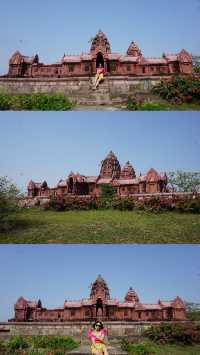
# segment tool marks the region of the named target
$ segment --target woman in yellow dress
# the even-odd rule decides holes
[[[90,338],[91,342],[91,350],[93,355],[108,355],[108,353],[105,344],[105,338],[107,334],[107,330],[104,327],[102,322],[98,321],[96,321],[93,326],[93,329],[90,329],[88,333],[88,337]]]
[[[94,89],[96,89],[100,83],[100,82],[104,80],[104,68],[101,63],[100,63],[97,69],[97,73],[96,73],[94,85]]]

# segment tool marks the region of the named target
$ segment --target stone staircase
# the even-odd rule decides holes
[[[94,90],[93,82],[94,81],[90,80],[87,94],[85,91],[85,96],[83,100],[79,99],[79,103],[81,104],[85,104],[93,106],[98,105],[98,106],[103,105],[112,105],[112,101],[110,97],[109,82],[109,81],[106,77],[102,83],[101,82],[97,89]]]
[[[91,355],[91,350],[90,345],[82,344],[80,347],[69,352],[68,353],[68,354],[75,355]],[[108,344],[107,346],[108,354],[111,355],[127,355],[127,353],[126,352],[122,350],[120,346],[115,344]]]

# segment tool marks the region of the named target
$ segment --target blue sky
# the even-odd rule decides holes
[[[89,286],[96,278],[100,272],[105,279],[110,289],[111,297],[123,299],[127,290],[131,286],[136,290],[142,302],[151,303],[157,302],[159,298],[167,300],[173,299],[178,295],[188,301],[200,302],[200,246],[184,245],[152,245],[144,246],[122,245],[70,245],[66,246],[52,245],[29,246],[23,245],[0,245],[0,269],[5,271],[0,274],[1,291],[0,296],[0,321],[6,320],[13,316],[13,306],[17,298],[22,295],[28,299],[36,299],[40,297],[45,307],[51,308],[63,305],[64,299],[75,300],[88,297],[90,291]]]
[[[198,25],[200,17],[200,0],[171,0],[165,1],[153,0],[149,3],[145,0],[136,1],[132,0],[117,1],[113,0],[96,2],[90,0],[64,1],[66,0],[48,1],[48,0],[29,2],[25,0],[18,0],[11,3],[7,1],[1,1],[0,22],[0,74],[7,73],[8,61],[9,57],[17,50],[28,55],[38,52],[42,62],[52,63],[58,60],[66,52],[74,54],[88,51],[89,47],[88,41],[100,28],[108,35],[113,51],[119,51],[123,53],[127,50],[129,44],[133,39],[137,42],[146,56],[159,56],[164,52],[177,52],[184,48],[194,54],[200,54],[200,29]]]
[[[200,121],[198,112],[140,112],[134,113],[122,112],[5,112],[0,112],[0,175],[10,177],[24,191],[30,179],[37,181],[47,180],[50,186],[55,186],[60,179],[67,177],[71,171],[87,175],[98,175],[100,170],[100,163],[112,148],[122,165],[128,160],[133,164],[137,174],[147,172],[152,166],[159,171],[185,170],[200,171],[199,157],[200,145]]]

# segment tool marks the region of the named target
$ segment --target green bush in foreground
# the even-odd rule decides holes
[[[131,354],[148,355],[153,354],[155,353],[153,347],[153,346],[150,342],[134,343],[136,344],[129,343],[129,342],[125,337],[121,342],[121,349],[125,351],[129,353],[127,354],[133,355]]]
[[[128,101],[126,108],[131,111],[138,111],[136,110],[143,111],[164,111],[169,110],[169,106],[168,105],[164,103],[156,102],[149,100],[143,102],[141,101],[137,101],[137,99],[133,97],[134,98],[129,98]]]
[[[12,336],[9,340],[5,341],[0,341],[0,354],[16,354],[39,355],[45,355],[50,352],[55,355],[62,355],[65,351],[70,350],[76,348],[81,344],[70,337],[48,336]]]
[[[70,101],[65,95],[61,93],[55,94],[50,94],[40,93],[30,94],[12,95],[5,93],[0,93],[0,110],[33,110],[52,111],[50,110],[57,111],[65,111],[71,109],[73,105]]]
[[[174,76],[171,81],[170,79],[169,81],[163,80],[157,85],[153,88],[153,93],[157,94],[164,99],[165,99],[173,104],[191,103],[192,102],[198,101],[200,98],[200,82],[199,78],[195,78],[194,76],[186,77]]]
[[[19,336],[15,336],[11,338],[10,338],[6,345],[6,348],[9,349],[7,350],[11,352],[13,351],[27,349],[29,347],[29,343],[27,339],[25,337]]]
[[[32,340],[34,347],[35,348],[39,349],[40,348],[45,349],[47,348],[53,350],[59,349],[64,350],[71,350],[79,346],[79,342],[75,341],[73,338],[69,337],[65,337],[53,336],[54,337],[46,336],[36,336],[38,337],[33,337]]]
[[[148,338],[152,341],[159,344],[178,344],[191,345],[194,343],[200,343],[200,327],[190,324],[183,325],[181,324],[162,324],[158,326],[153,326],[146,330],[143,335]]]

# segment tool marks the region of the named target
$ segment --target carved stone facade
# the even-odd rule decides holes
[[[166,191],[167,179],[166,173],[159,173],[154,169],[150,169],[146,174],[136,177],[135,170],[129,161],[121,168],[120,164],[114,153],[110,151],[106,158],[101,163],[100,175],[96,176],[87,176],[71,172],[66,179],[59,181],[56,187],[52,188],[49,187],[46,181],[40,182],[35,182],[31,180],[28,185],[28,198],[37,197],[44,197],[49,198],[52,194],[56,196],[79,195],[86,195],[97,196],[101,194],[101,185],[107,184],[116,188],[116,194],[119,196],[128,196],[136,194],[143,194],[147,193],[151,194],[156,193],[161,193]]]
[[[20,77],[39,78],[43,77],[54,78],[58,78],[82,76],[91,76],[96,73],[96,69],[100,63],[105,67],[105,73],[114,76],[155,76],[179,74],[192,74],[192,57],[184,48],[179,54],[165,54],[165,52],[161,58],[146,58],[141,51],[135,42],[131,42],[125,55],[111,52],[111,46],[105,34],[100,30],[92,40],[90,51],[91,52],[79,55],[65,55],[56,63],[47,65],[40,62],[37,54],[31,57],[25,56],[18,51],[13,54],[9,62],[9,70],[7,76],[10,77]]]
[[[36,302],[28,301],[21,296],[17,301],[14,307],[15,315],[13,321],[18,322],[24,322],[29,321],[36,322],[81,321],[91,321],[96,319],[100,319],[106,321],[176,321],[181,321],[186,320],[186,311],[185,306],[180,297],[176,297],[173,301],[163,301],[159,300],[157,304],[142,304],[136,292],[131,287],[125,295],[124,301],[121,301],[111,298],[108,286],[100,274],[91,286],[90,298],[74,301],[65,300],[63,307],[49,310],[43,307],[40,300]]]

